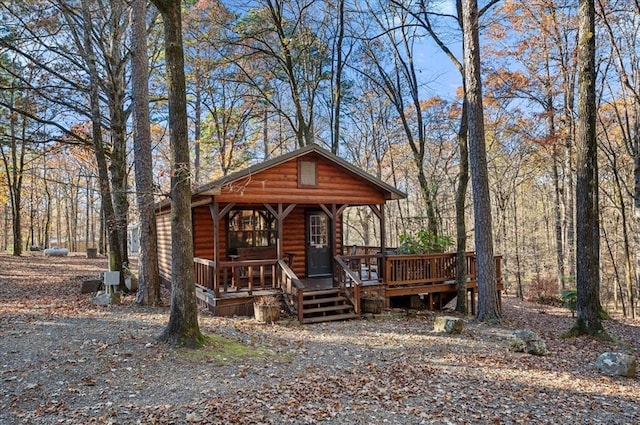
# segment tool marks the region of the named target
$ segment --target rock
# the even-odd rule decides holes
[[[636,357],[631,355],[617,352],[605,352],[598,357],[595,364],[597,368],[605,374],[612,376],[624,376],[630,378],[634,377],[636,372]]]
[[[456,317],[450,316],[440,316],[435,318],[434,327],[434,331],[439,332],[445,332],[450,334],[454,333],[458,334],[462,332],[465,328],[465,324],[464,320]]]
[[[117,293],[111,293],[101,292],[95,297],[91,301],[93,305],[100,305],[104,306],[112,304],[120,304],[120,293],[116,292]]]
[[[83,281],[81,287],[80,292],[84,294],[85,293],[94,293],[98,291],[102,285],[102,280],[100,279],[88,279]]]
[[[530,330],[525,329],[513,331],[509,346],[509,351],[520,352],[524,352],[530,354],[542,356],[547,354],[546,344],[536,333]]]

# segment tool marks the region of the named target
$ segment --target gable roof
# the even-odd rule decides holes
[[[386,198],[392,200],[399,199],[403,199],[408,196],[403,192],[372,175],[358,168],[327,150],[315,144],[311,144],[280,156],[270,159],[233,173],[203,185],[199,187],[193,192],[193,196],[209,194],[206,192],[217,192],[224,186],[235,181],[240,180],[286,162],[290,160],[299,158],[308,154],[314,153],[339,166],[351,173],[365,180],[382,191],[387,192]]]

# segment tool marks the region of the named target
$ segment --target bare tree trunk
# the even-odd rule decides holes
[[[2,156],[2,164],[4,165],[5,175],[8,185],[11,208],[12,223],[13,245],[12,247],[14,256],[20,256],[22,252],[22,224],[21,219],[22,189],[23,175],[25,156],[25,142],[24,137],[19,144],[17,133],[16,135],[18,115],[12,113],[9,120],[9,149],[8,156],[2,146],[0,146],[0,153]],[[11,104],[14,104],[15,100],[14,92],[10,92]]]
[[[40,246],[44,249],[49,247],[49,242],[51,223],[51,207],[52,199],[48,179],[46,178],[47,172],[46,151],[42,154],[43,170],[43,176],[45,176],[43,180],[44,187],[46,196],[45,199],[46,205],[44,229],[42,239],[40,242]]]
[[[134,0],[132,4],[132,45],[132,82],[135,132],[134,137],[134,152],[136,191],[136,198],[138,206],[140,234],[139,274],[138,291],[136,299],[136,304],[146,304],[157,305],[161,304],[160,291],[160,282],[157,247],[157,231],[154,207],[154,192],[152,162],[150,124],[148,78],[148,68],[146,20],[146,0]]]
[[[576,323],[569,332],[570,335],[600,335],[604,334],[600,316],[601,309],[600,298],[599,238],[600,234],[598,210],[598,175],[596,131],[596,116],[597,112],[595,82],[596,78],[595,55],[595,15],[594,0],[579,0],[578,85],[577,164],[576,197],[577,206],[576,211],[577,236],[576,265],[577,293],[577,312]]]
[[[617,311],[618,305],[618,300],[620,300],[623,312],[623,316],[627,317],[626,305],[625,304],[622,286],[620,283],[619,272],[616,259],[617,255],[612,248],[608,235],[606,231],[606,226],[603,226],[602,229],[603,237],[611,262],[614,273],[614,286],[613,290],[614,298],[614,307]],[[618,289],[620,296],[618,299]],[[616,221],[616,229],[617,227],[617,219]]]
[[[457,296],[456,311],[465,314],[467,313],[467,279],[466,244],[467,240],[466,229],[466,200],[469,177],[468,148],[468,126],[467,122],[468,116],[466,99],[463,99],[462,111],[459,130],[457,135],[460,165],[458,176],[458,185],[456,191],[455,205],[456,215],[456,276]]]
[[[92,138],[98,171],[98,178],[100,189],[102,210],[109,243],[109,253],[110,267],[117,270],[121,270],[122,264],[122,259],[120,251],[120,243],[116,217],[113,205],[105,150],[102,139],[101,122],[101,116],[98,85],[99,78],[92,41],[93,28],[91,22],[91,14],[86,2],[82,2],[82,10],[84,25],[84,47],[86,55],[85,59],[87,63],[90,78],[89,93],[92,123]]]
[[[103,55],[105,59],[107,72],[104,92],[107,97],[110,117],[111,148],[109,169],[110,171],[113,203],[119,242],[120,260],[122,264],[117,265],[118,269],[128,262],[128,247],[127,243],[128,235],[128,213],[129,205],[127,193],[126,124],[128,114],[125,108],[126,92],[125,72],[128,55],[123,52],[127,25],[125,14],[125,0],[112,0],[110,4],[109,25],[110,29],[108,49]]]
[[[517,206],[518,204],[517,199],[517,195],[514,191],[513,209],[514,221],[514,241],[515,251],[516,273],[516,296],[520,299],[524,299],[523,287],[522,282],[521,260],[520,251],[520,241],[519,243],[520,236],[518,212]]]
[[[493,252],[491,205],[489,187],[486,154],[480,67],[480,50],[478,20],[478,9],[476,0],[463,0],[462,4],[463,18],[463,28],[465,83],[467,91],[469,138],[469,153],[474,205],[475,231],[475,241],[477,261],[478,299],[478,321],[495,321],[501,318],[498,302],[495,263]]]
[[[194,74],[195,84],[195,94],[194,117],[194,181],[196,186],[200,184],[201,168],[201,142],[202,120],[202,91],[200,70],[196,69]],[[145,48],[145,58],[146,56],[146,46]]]
[[[171,229],[172,251],[172,299],[169,323],[158,339],[174,346],[184,346],[194,348],[202,345],[204,337],[200,332],[197,316],[197,310],[193,269],[193,255],[191,213],[190,165],[187,127],[186,96],[181,20],[181,0],[152,0],[162,14],[164,26],[166,63],[169,98],[169,118],[172,174],[171,181]]]
[[[334,105],[333,111],[334,119],[333,123],[332,144],[331,149],[333,153],[337,155],[339,150],[340,140],[341,105],[342,99],[342,73],[344,65],[342,51],[344,36],[344,12],[345,0],[338,0],[338,33],[336,41],[336,59],[335,68],[333,73],[334,79],[333,99]]]

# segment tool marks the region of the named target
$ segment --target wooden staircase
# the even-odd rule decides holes
[[[340,293],[340,289],[336,288],[323,290],[305,291],[303,295],[303,318],[302,323],[306,324],[332,321],[353,319],[357,317],[350,302]]]

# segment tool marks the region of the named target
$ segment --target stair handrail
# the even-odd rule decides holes
[[[278,261],[278,265],[281,272],[280,277],[280,286],[285,296],[293,305],[296,310],[299,322],[303,323],[303,306],[304,286],[297,276],[289,266],[286,261],[282,259]]]
[[[346,298],[350,301],[354,308],[355,313],[359,315],[361,314],[360,295],[361,295],[362,281],[357,275],[349,266],[340,255],[334,257],[337,268],[337,273],[336,273],[340,289],[344,294]],[[351,288],[347,286],[347,277],[349,277],[352,284]]]

